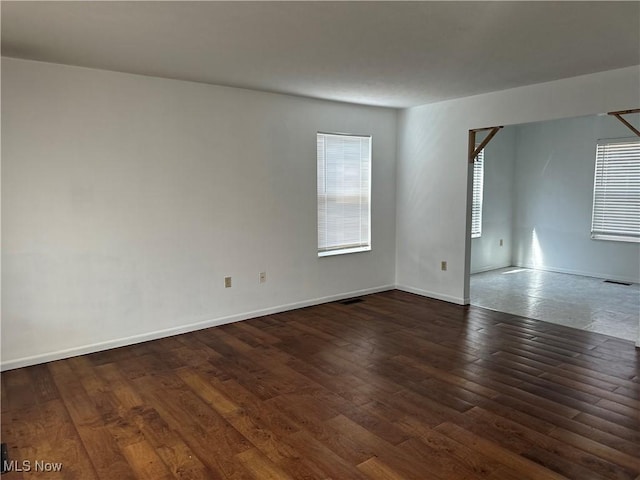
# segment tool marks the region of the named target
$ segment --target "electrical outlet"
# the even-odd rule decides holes
[[[259,275],[259,283],[265,283],[266,281],[266,272],[260,272]]]
[[[224,278],[224,282],[225,288],[230,288],[232,285],[232,277],[229,276]]]
[[[446,261],[442,261],[441,264],[441,269],[442,271],[446,271],[447,269],[447,263]]]
[[[500,239],[499,242],[499,244],[502,248],[503,244],[503,239]]]

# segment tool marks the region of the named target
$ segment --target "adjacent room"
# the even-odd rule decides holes
[[[640,238],[637,154],[626,154],[621,139],[638,140],[639,114],[624,115],[628,126],[611,113],[640,109],[640,2],[169,2],[1,1],[1,441],[3,480],[24,479],[501,479],[637,479],[640,474],[640,325],[639,298]],[[611,238],[610,222],[594,223],[594,203],[624,185],[624,196],[607,218],[621,219],[623,241]],[[612,174],[599,180],[595,158],[601,142]]]
[[[578,117],[504,127],[486,146],[474,165],[471,271],[471,304],[631,340],[638,338],[638,314],[640,310],[640,250],[637,234],[639,227],[640,138],[613,114]],[[636,113],[623,116],[636,129],[640,128],[640,115]]]

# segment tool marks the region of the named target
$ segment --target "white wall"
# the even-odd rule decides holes
[[[612,116],[590,116],[517,126],[517,147],[515,179],[514,252],[513,265],[634,282],[640,282],[640,244],[614,241],[592,240],[590,236],[596,144],[598,139],[628,137],[634,134]],[[634,125],[639,125],[639,115],[627,117]]]
[[[615,70],[417,107],[403,111],[399,118],[396,233],[397,237],[397,282],[400,288],[418,293],[459,303],[468,303],[468,277],[470,261],[470,202],[469,188],[471,168],[467,160],[468,129],[497,125],[506,125],[578,116],[631,108],[640,106],[640,67],[630,67]],[[448,271],[440,271],[440,260],[448,260]]]
[[[459,303],[467,302],[470,250],[468,209],[470,173],[466,150],[468,128],[571,117],[640,106],[640,68],[634,67],[413,108],[402,112],[396,124],[396,111],[297,98],[186,82],[4,58],[2,62],[2,368],[11,368],[313,303],[393,286]],[[372,252],[318,259],[316,255],[315,134],[319,130],[373,134]],[[223,289],[223,276],[233,275],[234,287]],[[258,285],[257,272],[267,271],[268,283]],[[446,273],[439,270],[441,259],[449,261]],[[396,125],[398,133],[396,176]]]
[[[391,287],[395,280],[395,188],[397,115],[395,110],[355,106],[230,88],[59,65],[2,58],[2,365],[4,369],[119,345],[316,302]],[[373,135],[372,252],[316,258],[316,132],[320,130]],[[233,288],[223,289],[223,276],[233,276]],[[267,271],[267,284],[258,284],[259,271]]]
[[[512,228],[513,212],[515,148],[516,127],[507,127],[500,130],[497,134],[484,149],[484,175],[482,229],[480,237],[471,239],[471,273],[476,273],[511,266],[512,262]],[[478,137],[479,142],[485,137]],[[502,247],[499,240],[503,241]]]

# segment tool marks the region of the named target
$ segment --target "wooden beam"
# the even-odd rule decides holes
[[[476,131],[474,130],[470,130],[469,133],[468,147],[469,163],[474,163],[475,159],[475,156],[473,156],[474,148],[475,150],[476,138]]]
[[[640,109],[632,109],[631,110],[627,110],[611,112],[607,114],[614,116],[621,122],[631,130],[636,136],[640,137],[640,131],[625,119],[621,115],[640,113]]]
[[[613,115],[619,120],[626,126],[636,135],[640,137],[640,131],[637,129],[632,125],[625,119],[620,115],[618,114]]]
[[[497,127],[491,126],[493,127],[488,127],[472,129],[469,131],[478,132],[490,130],[492,130]],[[502,128],[501,126],[500,128]]]
[[[469,131],[469,163],[474,163],[477,156],[486,146],[497,133],[504,126],[496,126],[494,127],[490,127],[477,129],[473,129]],[[490,132],[477,148],[475,146],[475,141],[476,133],[480,131],[484,131],[486,130],[490,130]]]
[[[607,114],[611,115],[622,115],[629,114],[640,113],[640,108],[638,108],[636,109],[625,110],[610,112]]]

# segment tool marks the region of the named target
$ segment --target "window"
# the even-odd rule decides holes
[[[363,136],[317,133],[317,211],[318,233],[318,256],[325,256],[371,250],[370,235],[371,226],[370,215],[371,167],[371,136]]]
[[[472,219],[471,238],[478,238],[481,236],[482,226],[482,215],[483,193],[484,171],[484,149],[479,153],[474,162],[473,171],[473,183],[472,206]]]
[[[640,242],[640,139],[618,139],[616,140],[601,140],[597,143],[594,187],[591,238],[595,239],[612,240],[632,242]]]

